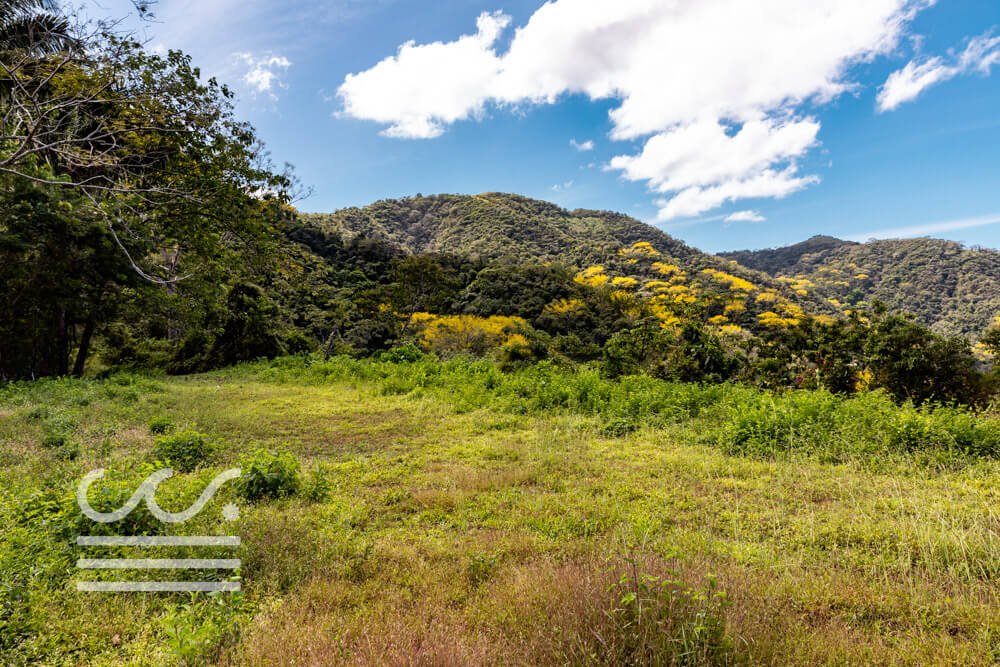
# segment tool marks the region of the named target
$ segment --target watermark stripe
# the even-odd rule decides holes
[[[123,558],[119,559],[79,559],[76,566],[81,569],[235,569],[240,567],[241,561],[237,559],[134,559]]]
[[[110,582],[103,581],[90,581],[86,582],[77,582],[76,587],[77,591],[86,592],[215,592],[219,591],[236,592],[241,591],[241,582],[235,582],[156,581],[143,582],[123,581]]]
[[[76,545],[83,546],[138,546],[142,547],[153,546],[209,546],[238,547],[241,543],[240,536],[78,536]]]

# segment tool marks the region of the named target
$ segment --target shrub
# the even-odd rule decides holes
[[[68,433],[62,432],[50,432],[43,435],[41,443],[44,448],[49,449],[57,449],[66,445],[71,441],[71,437]]]
[[[410,363],[423,360],[426,356],[419,348],[412,344],[395,347],[382,353],[378,357],[379,361],[393,363]]]
[[[25,419],[35,421],[47,419],[50,415],[50,411],[48,407],[43,405],[33,407],[25,413]]]
[[[203,434],[194,432],[182,432],[161,437],[156,439],[153,451],[155,458],[167,462],[177,470],[183,472],[189,472],[197,468],[208,459],[212,452],[213,448],[207,436]]]
[[[156,471],[156,467],[150,463],[143,463],[133,470],[126,473],[109,469],[103,478],[93,483],[88,492],[88,498],[91,505],[96,511],[104,513],[118,510],[129,500],[144,479]],[[121,534],[128,535],[162,535],[167,524],[162,522],[149,511],[146,503],[141,503],[121,520],[111,523],[96,523],[83,514],[76,505],[76,500],[73,496],[69,505],[72,509],[71,514],[74,518],[76,534],[111,535]],[[158,494],[158,500],[163,501],[163,492]],[[173,503],[163,503],[169,507]]]
[[[174,430],[174,422],[168,417],[163,416],[153,417],[148,426],[150,433],[157,435],[162,435]]]
[[[613,438],[622,437],[637,430],[638,426],[634,420],[627,418],[617,418],[610,421],[603,427],[601,432],[604,437]]]
[[[300,492],[302,486],[299,463],[291,453],[258,449],[243,461],[241,465],[242,473],[238,481],[238,490],[243,497],[250,501],[255,501],[273,498],[283,498],[293,496]]]

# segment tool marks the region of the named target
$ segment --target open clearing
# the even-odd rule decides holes
[[[411,387],[412,370],[396,373],[391,364],[333,362],[327,374],[286,369],[278,362],[183,378],[116,376],[104,381],[55,381],[13,386],[0,395],[0,645],[5,663],[82,664],[288,664],[845,663],[989,665],[1000,659],[1000,466],[991,458],[945,466],[850,459],[827,463],[820,455],[732,456],[712,444],[712,431],[724,427],[714,413],[612,433],[606,417],[579,410],[538,408],[527,395],[522,403],[476,398],[441,381]],[[241,535],[242,596],[166,594],[105,595],[75,592],[75,538],[84,528],[72,497],[77,480],[93,467],[122,472],[123,486],[133,490],[153,467],[148,423],[156,416],[211,435],[217,446],[206,468],[163,483],[163,506],[185,508],[212,476],[258,447],[289,450],[300,460],[303,477],[320,475],[330,487],[324,499],[291,498],[241,504],[241,519],[224,523],[219,510],[234,494],[222,492],[197,519],[177,532]],[[80,450],[74,461],[41,444],[48,424],[67,421]]]

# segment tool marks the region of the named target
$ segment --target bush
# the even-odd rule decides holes
[[[176,434],[161,437],[156,439],[154,446],[153,453],[157,459],[167,462],[177,470],[181,472],[189,472],[197,468],[208,459],[212,452],[213,448],[207,436],[203,434],[194,432],[181,432]]]
[[[258,449],[243,461],[241,465],[242,472],[237,484],[240,494],[249,501],[290,497],[299,493],[302,488],[299,463],[291,453]]]
[[[604,437],[611,438],[615,438],[622,437],[637,430],[638,424],[631,419],[625,418],[617,418],[610,421],[602,428],[601,432]]]
[[[157,435],[162,435],[174,430],[174,422],[168,417],[163,416],[153,417],[148,426],[150,433]]]
[[[379,361],[393,363],[411,363],[423,360],[426,356],[419,348],[412,344],[395,347],[378,355]]]

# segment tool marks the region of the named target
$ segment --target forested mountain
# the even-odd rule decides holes
[[[349,237],[357,236],[388,241],[413,253],[458,253],[488,261],[504,258],[526,261],[559,261],[582,266],[601,261],[621,247],[644,241],[656,244],[662,251],[677,259],[687,259],[705,255],[662,232],[633,218],[613,212],[578,210],[569,212],[551,203],[505,193],[485,193],[476,195],[433,195],[381,201],[361,208],[347,208],[328,214],[304,214],[303,218],[313,224]]]
[[[722,253],[722,256],[779,278],[796,280],[842,309],[867,308],[879,300],[894,310],[909,312],[938,333],[979,338],[1000,312],[1000,252],[991,249],[967,248],[956,242],[929,238],[882,240],[858,243],[818,236],[798,244],[776,249]]]
[[[362,240],[385,243],[408,254],[434,254],[457,255],[482,263],[555,263],[577,270],[599,265],[607,271],[645,278],[663,277],[663,273],[650,263],[639,262],[622,251],[636,244],[650,244],[663,262],[670,261],[687,273],[696,275],[705,269],[724,271],[761,288],[775,291],[813,313],[836,313],[826,301],[797,291],[785,283],[691,247],[656,228],[620,213],[580,209],[569,211],[551,203],[507,193],[484,193],[476,195],[432,195],[380,201],[362,208],[353,207],[327,214],[301,214],[305,225],[357,242]]]
[[[746,267],[766,273],[773,276],[782,275],[787,275],[787,271],[798,264],[805,255],[814,255],[837,249],[844,246],[858,245],[854,242],[846,241],[830,236],[816,235],[804,241],[788,246],[755,250],[744,250],[719,253],[719,256],[735,261]]]

